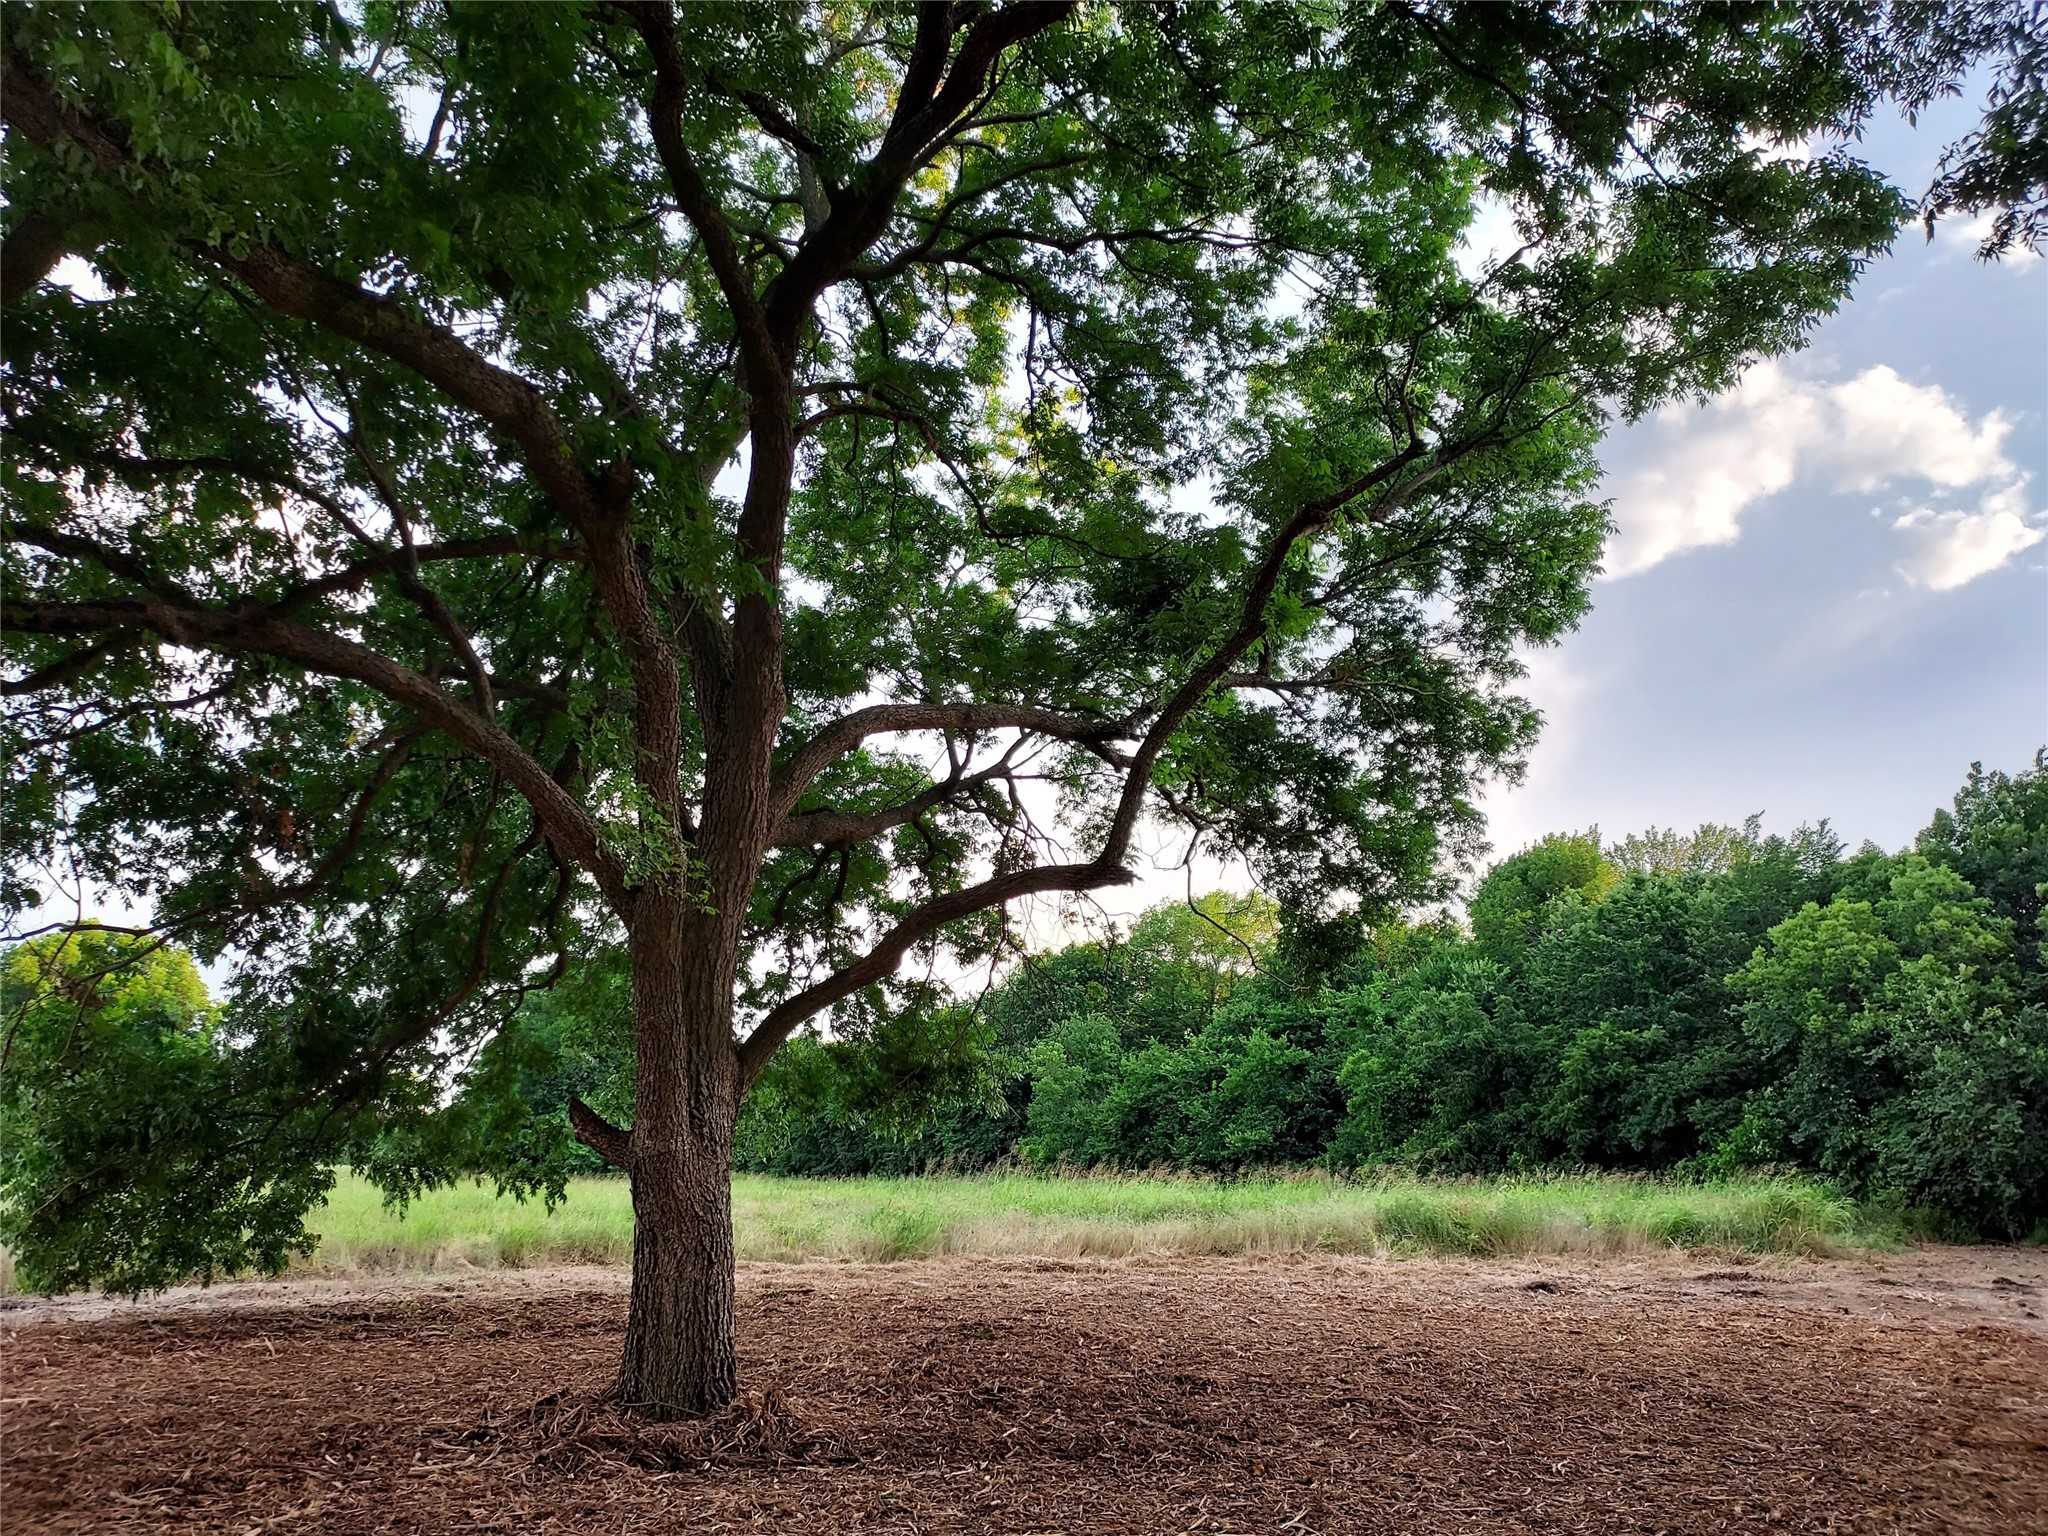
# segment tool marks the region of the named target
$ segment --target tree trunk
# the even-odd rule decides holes
[[[732,1401],[738,1388],[734,1325],[734,1255],[730,1201],[730,1132],[721,1149],[693,1148],[680,1157],[637,1158],[632,1177],[635,1235],[630,1307],[617,1392],[622,1405],[660,1419],[712,1413]]]
[[[734,953],[714,924],[691,921],[683,892],[643,895],[630,945],[633,967],[637,1072],[631,1179],[636,1231],[630,1307],[617,1393],[621,1403],[657,1419],[712,1413],[734,1399],[738,1388],[734,1333],[734,1259],[730,1183],[739,1076],[730,1031]]]

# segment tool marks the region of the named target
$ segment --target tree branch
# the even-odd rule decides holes
[[[90,672],[103,660],[132,644],[131,636],[111,635],[106,638],[72,651],[20,678],[0,680],[0,696],[12,697],[50,690],[65,685]]]
[[[788,815],[810,782],[827,767],[872,735],[924,730],[981,731],[1015,729],[1077,743],[1105,744],[1132,736],[1143,714],[1136,712],[1116,720],[1099,720],[1032,705],[989,703],[892,703],[868,706],[846,714],[820,728],[789,757],[774,779],[769,800],[778,818]]]
[[[50,273],[66,253],[63,231],[60,225],[47,215],[32,212],[23,216],[8,229],[0,248],[0,306],[11,306],[34,290]]]
[[[393,572],[398,586],[452,646],[476,695],[478,711],[489,719],[497,710],[488,670],[468,634],[440,594],[423,580],[411,512],[390,469],[370,453],[352,405],[347,441],[399,530],[401,542]]]
[[[576,544],[535,542],[514,533],[414,545],[411,550],[393,549],[359,559],[324,575],[297,584],[266,605],[269,611],[281,613],[357,587],[408,562],[424,564],[513,555],[537,561],[573,561],[583,559],[583,551]]]
[[[605,845],[594,820],[512,736],[449,695],[428,678],[353,641],[259,611],[253,613],[185,606],[153,598],[76,602],[14,601],[0,615],[0,628],[21,633],[72,635],[141,630],[179,645],[226,654],[261,654],[293,662],[319,674],[357,681],[400,704],[494,766],[532,806],[536,822],[564,859],[590,872],[614,908],[625,916],[632,906],[623,866]]]
[[[655,69],[655,88],[647,109],[655,146],[682,211],[698,235],[720,289],[732,313],[750,381],[763,385],[777,374],[783,364],[766,324],[764,311],[734,241],[728,220],[712,195],[683,138],[682,117],[688,85],[677,41],[674,11],[669,0],[627,0],[619,6],[641,36]]]
[[[1374,490],[1391,485],[1368,516],[1379,522],[1472,446],[1467,443],[1431,454],[1418,441],[1378,466],[1301,509],[1274,535],[1245,592],[1238,628],[1187,677],[1155,715],[1136,753],[1125,761],[1126,783],[1097,859],[1087,864],[1055,865],[1002,875],[933,899],[902,920],[860,961],[785,1000],[767,1013],[739,1049],[743,1081],[751,1084],[788,1035],[811,1015],[887,976],[912,945],[947,923],[1028,894],[1095,889],[1129,882],[1135,877],[1122,865],[1158,758],[1174,731],[1211,688],[1231,677],[1233,664],[1265,633],[1266,610],[1294,545],[1309,533],[1328,525],[1345,506]],[[853,712],[819,731],[789,761],[778,783],[804,782],[867,735],[893,729],[941,728],[954,723],[947,713],[1004,706],[881,705]],[[1073,728],[1075,718],[1045,711],[1051,722]],[[1021,710],[1009,710],[1007,720],[990,720],[990,728],[1016,723]],[[1129,732],[1130,722],[1119,722],[1110,739]],[[1084,740],[1093,732],[1076,732],[1065,739]],[[1435,461],[1408,474],[1426,456]]]
[[[90,561],[110,573],[121,577],[157,597],[173,603],[188,603],[194,600],[185,589],[156,570],[138,555],[80,534],[70,533],[36,524],[18,521],[7,524],[7,538],[67,559]]]
[[[1171,736],[1208,691],[1230,672],[1239,658],[1266,632],[1266,611],[1294,545],[1305,536],[1328,525],[1347,504],[1395,480],[1428,455],[1423,443],[1413,440],[1404,450],[1342,487],[1302,507],[1270,540],[1264,557],[1247,587],[1237,628],[1183,682],[1156,715],[1134,755],[1100,857],[1120,861],[1128,847],[1158,758]],[[1372,521],[1383,521],[1416,490],[1440,473],[1450,460],[1440,451],[1434,464],[1394,486],[1369,514]]]
[[[866,955],[832,976],[788,998],[765,1014],[738,1050],[742,1083],[751,1085],[783,1042],[800,1024],[823,1009],[892,974],[901,958],[913,945],[948,923],[1026,895],[1054,892],[1075,892],[1131,883],[1136,876],[1120,865],[1099,860],[1087,864],[1053,865],[1007,873],[928,901],[898,922]]]
[[[918,819],[924,812],[949,804],[968,791],[1015,776],[1013,762],[1017,748],[1026,739],[1020,735],[999,760],[978,772],[965,772],[965,763],[956,763],[952,773],[898,805],[867,813],[821,809],[803,812],[782,820],[770,840],[774,846],[839,847],[860,843]]]
[[[948,69],[943,64],[951,40],[953,11],[943,4],[920,7],[918,35],[893,117],[882,142],[859,176],[860,195],[842,198],[829,219],[806,238],[795,257],[769,287],[762,300],[768,332],[779,349],[790,348],[816,296],[848,274],[886,228],[902,190],[935,143],[974,107],[1003,52],[1064,20],[1075,8],[1074,0],[1015,1],[985,10],[968,30]]]
[[[558,417],[535,384],[485,359],[449,330],[409,311],[396,302],[342,281],[270,245],[258,245],[242,257],[220,247],[194,244],[195,253],[239,278],[272,310],[343,337],[409,368],[516,443],[534,480],[583,539],[608,616],[620,634],[634,677],[637,725],[652,723],[654,731],[640,740],[639,766],[644,784],[680,830],[683,824],[677,775],[680,750],[681,676],[639,569],[627,526],[632,474],[624,460],[614,465],[603,487],[586,474]],[[108,173],[131,168],[124,128],[99,123],[67,104],[9,53],[0,108],[6,124],[47,149],[67,140],[81,148]]]
[[[567,1108],[572,1130],[577,1139],[619,1170],[630,1172],[633,1165],[633,1142],[630,1130],[617,1126],[590,1106],[579,1095],[571,1094]]]

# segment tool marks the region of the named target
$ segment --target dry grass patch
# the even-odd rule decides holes
[[[999,1176],[795,1180],[744,1174],[733,1181],[737,1244],[741,1259],[786,1262],[817,1260],[888,1262],[958,1255],[1064,1258],[1409,1253],[1464,1255],[1625,1254],[1675,1247],[1822,1256],[1898,1240],[1897,1227],[1808,1183],[1775,1178],[1692,1185],[1618,1175],[1459,1181],[1355,1181],[1305,1174],[1224,1181],[1169,1175]],[[618,1179],[579,1179],[555,1210],[472,1183],[433,1192],[401,1211],[386,1205],[373,1185],[345,1174],[314,1223],[323,1241],[309,1267],[330,1272],[628,1262],[633,1221],[628,1190]]]

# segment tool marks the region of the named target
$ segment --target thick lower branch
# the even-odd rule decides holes
[[[579,1141],[596,1152],[609,1163],[623,1171],[631,1171],[633,1164],[633,1144],[631,1132],[614,1124],[596,1111],[580,1097],[572,1094],[568,1102],[568,1113],[573,1133]]]
[[[47,215],[32,212],[19,219],[7,232],[0,249],[0,305],[10,306],[33,291],[50,273],[66,253],[64,234],[60,225]]]

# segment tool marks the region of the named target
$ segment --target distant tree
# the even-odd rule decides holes
[[[1474,937],[1484,945],[1511,952],[1533,941],[1553,912],[1553,904],[1567,897],[1597,901],[1620,881],[1620,871],[1605,857],[1596,831],[1550,835],[1492,867],[1477,886],[1468,907]]]
[[[1361,981],[1376,978],[1399,979],[1429,961],[1462,944],[1466,937],[1464,927],[1449,916],[1442,914],[1416,921],[1390,920],[1372,928],[1368,942],[1354,958],[1348,972],[1348,979]]]
[[[1218,1070],[1202,1097],[1188,1143],[1187,1162],[1196,1167],[1222,1170],[1257,1165],[1310,1163],[1322,1154],[1339,1104],[1318,1077],[1322,1069],[1316,1050],[1274,1027],[1263,1011],[1246,1010],[1222,1015],[1199,1042],[1215,1059]]]
[[[1733,978],[1747,1032],[1775,1078],[1730,1137],[1752,1155],[1805,1162],[1854,1191],[1896,1194],[1997,1232],[2019,1236],[2048,1213],[2048,1012],[2021,1006],[2013,926],[1951,870],[1907,855],[1868,865],[1861,881],[1823,907],[1811,904],[1772,930],[1764,946]]]
[[[1824,826],[1800,829],[1789,838],[1763,835],[1754,816],[1740,830],[1709,824],[1685,836],[1652,829],[1609,850],[1618,864],[1636,871],[1596,902],[1565,902],[1521,959],[1516,984],[1524,1026],[1554,1044],[1557,1072],[1542,1111],[1543,1129],[1568,1160],[1626,1166],[1668,1166],[1714,1148],[1741,1115],[1748,1095],[1765,1080],[1727,981],[1774,925],[1832,892],[1840,844]]]
[[[2037,1168],[2048,1143],[2047,1011],[2029,1003],[2028,952],[1994,900],[1973,894],[1949,867],[1866,847],[1849,859],[1825,823],[1782,835],[1642,835],[1617,845],[1654,853],[1597,901],[1569,888],[1546,904],[1534,938],[1518,946],[1482,945],[1445,920],[1384,921],[1363,932],[1352,914],[1284,930],[1257,971],[1233,977],[1221,998],[1184,902],[1163,903],[1123,938],[1072,945],[1017,968],[987,996],[974,1057],[986,1074],[942,1089],[925,1120],[906,1126],[894,1090],[861,1089],[868,1044],[797,1039],[762,1078],[740,1118],[743,1165],[800,1174],[986,1165],[1012,1155],[1049,1166],[1107,1164],[1227,1171],[1277,1163],[1388,1164],[1473,1173],[1549,1163],[1730,1172],[1758,1162],[1809,1169],[1854,1192],[1906,1199],[1960,1230],[2025,1232],[2048,1216]],[[2030,845],[1998,806],[2015,784],[1978,770],[1965,787],[1962,818],[1939,816],[1921,846],[1965,846],[1986,889],[2010,889]],[[896,1052],[914,1065],[929,1042]]]
[[[1147,817],[1242,853],[1290,906],[1427,899],[1478,845],[1472,785],[1520,763],[1538,717],[1516,694],[1522,648],[1557,638],[1582,615],[1605,529],[1592,450],[1606,419],[1709,393],[1800,342],[1900,227],[1911,202],[1853,157],[1762,153],[1949,88],[1973,62],[1949,25],[1982,6],[1246,5],[386,4],[14,6],[4,47],[6,384],[11,896],[53,858],[151,904],[154,924],[208,957],[239,954],[212,1092],[12,1228],[46,1279],[167,1273],[191,1251],[272,1259],[299,1240],[324,1167],[369,1147],[456,1145],[424,1127],[533,993],[607,949],[624,954],[635,1066],[631,1126],[573,1099],[576,1134],[632,1179],[636,1254],[618,1392],[657,1415],[714,1409],[737,1391],[728,1174],[740,1102],[784,1041],[828,1011],[845,1037],[930,1009],[935,989],[899,964],[942,945],[981,958],[1002,946],[1004,902],[1122,884]],[[1460,247],[1483,197],[1510,214],[1516,249],[1483,261]],[[95,283],[44,282],[69,253]]]
[[[1766,931],[1810,902],[1827,902],[1846,877],[1843,843],[1826,820],[1797,828],[1788,836],[1772,835],[1762,839],[1705,884],[1706,922],[1722,947],[1721,961],[1724,974],[1744,962]]]
[[[1255,972],[1270,952],[1278,934],[1281,916],[1277,902],[1261,893],[1236,893],[1219,891],[1181,903],[1162,903],[1141,916],[1128,937],[1127,946],[1142,962],[1200,977],[1208,988],[1210,1008],[1226,1000],[1235,984]]]
[[[2048,750],[2036,753],[2031,767],[2016,774],[1986,770],[1976,762],[1950,810],[1936,810],[1930,825],[1918,835],[1914,849],[1926,858],[1954,870],[2000,915],[2011,921],[2031,978],[2029,984],[2038,1001],[2048,984],[2048,958],[2044,958],[2043,908],[2048,898]]]
[[[1652,826],[1641,833],[1629,835],[1606,850],[1606,856],[1622,874],[1715,874],[1728,872],[1753,856],[1762,841],[1761,814],[1752,814],[1739,828],[1705,822],[1690,833]]]
[[[1537,1110],[1554,1070],[1555,1053],[1521,1027],[1512,974],[1502,961],[1475,944],[1446,948],[1405,975],[1374,980],[1345,1003],[1333,1026],[1353,1047],[1338,1076],[1347,1104],[1330,1153],[1340,1166],[1393,1160],[1446,1172],[1472,1172],[1548,1161],[1549,1153],[1536,1135]]]
[[[1027,1158],[1038,1164],[1118,1162],[1120,1116],[1111,1111],[1111,1096],[1122,1074],[1125,1047],[1114,1022],[1100,1015],[1082,1015],[1061,1022],[1028,1053],[1027,1064],[1032,1086],[1026,1134],[1019,1146]]]
[[[1666,1166],[1700,1154],[1740,1118],[1746,1095],[1762,1081],[1726,978],[1763,936],[1765,925],[1729,930],[1713,876],[1634,875],[1596,904],[1575,904],[1525,953],[1517,988],[1526,1025],[1555,1052],[1555,1076],[1546,1087],[1541,1112],[1543,1132],[1569,1161],[1617,1166]]]

